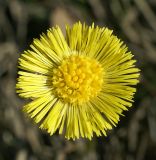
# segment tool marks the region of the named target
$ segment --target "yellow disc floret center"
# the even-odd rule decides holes
[[[103,73],[101,65],[94,59],[89,58],[84,56],[76,55],[72,55],[67,58],[63,60],[62,61],[58,68],[54,69],[53,72],[52,82],[54,89],[54,93],[61,99],[65,102],[70,103],[79,103],[77,104],[83,103],[88,101],[92,98],[96,96],[101,89],[103,81]]]

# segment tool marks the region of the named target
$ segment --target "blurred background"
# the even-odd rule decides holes
[[[0,0],[0,160],[155,160],[156,158],[156,0],[57,0]],[[38,38],[41,33],[46,31],[50,26],[57,24],[64,30],[64,23],[72,24],[79,20],[90,25],[93,21],[97,25],[102,26],[106,26],[114,30],[114,33],[126,43],[137,59],[137,66],[141,69],[140,84],[137,85],[137,92],[135,95],[135,102],[129,112],[123,113],[127,116],[121,118],[118,126],[108,133],[108,137],[94,137],[92,141],[82,139],[74,141],[69,141],[56,134],[51,137],[41,130],[28,119],[21,111],[22,107],[26,102],[18,97],[15,92],[15,86],[17,75],[17,60],[24,49],[27,49],[34,38]]]

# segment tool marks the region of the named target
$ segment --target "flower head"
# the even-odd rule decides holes
[[[23,109],[35,122],[40,124],[40,128],[45,129],[51,135],[59,130],[59,134],[64,134],[66,138],[71,139],[69,138],[75,139],[81,137],[92,138],[94,134],[101,136],[102,134],[106,135],[106,131],[116,125],[122,112],[132,106],[133,96],[136,90],[133,86],[138,83],[139,69],[133,64],[137,61],[133,59],[133,55],[129,52],[127,48],[120,39],[113,35],[111,29],[95,27],[93,23],[91,27],[79,22],[70,27],[71,26],[66,26],[66,34],[65,39],[58,25],[52,28],[47,31],[47,34],[42,34],[40,39],[34,39],[33,43],[30,45],[31,49],[24,52],[19,59],[19,65],[20,71],[18,72],[19,76],[17,84],[17,93],[22,97],[31,99],[31,102],[25,105]]]

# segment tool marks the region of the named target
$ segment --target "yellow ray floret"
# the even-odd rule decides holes
[[[109,130],[119,122],[122,112],[132,106],[133,97],[136,90],[134,86],[138,83],[139,69],[135,67],[136,60],[134,60],[132,55],[122,41],[112,34],[112,31],[107,28],[101,28],[93,24],[90,26],[78,22],[71,27],[66,25],[66,33],[65,38],[58,26],[49,29],[46,34],[41,35],[40,39],[34,39],[33,43],[30,45],[31,49],[24,52],[19,59],[19,66],[20,70],[18,73],[19,75],[16,86],[18,94],[22,97],[31,99],[31,102],[24,106],[23,111],[33,118],[35,122],[40,124],[40,128],[46,130],[52,136],[57,130],[59,134],[63,134],[67,138],[77,139],[81,137],[91,139],[95,135],[97,136],[106,135],[107,130]]]

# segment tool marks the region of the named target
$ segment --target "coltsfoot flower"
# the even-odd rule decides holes
[[[91,27],[79,22],[71,27],[67,25],[65,38],[58,26],[49,29],[46,34],[42,34],[39,39],[34,39],[33,43],[30,46],[31,49],[24,52],[19,59],[19,65],[20,71],[18,72],[19,76],[17,84],[17,93],[22,97],[31,99],[31,102],[24,106],[23,111],[33,118],[35,122],[40,124],[40,128],[45,130],[52,135],[57,131],[61,134],[64,134],[66,138],[76,139],[80,137],[83,137],[91,139],[94,134],[98,136],[105,135],[107,130],[109,130],[118,123],[123,111],[132,106],[133,96],[137,89],[132,87],[138,83],[139,69],[135,67],[136,60],[134,60],[132,55],[122,41],[112,34],[112,30],[105,28],[95,27],[93,23]]]

